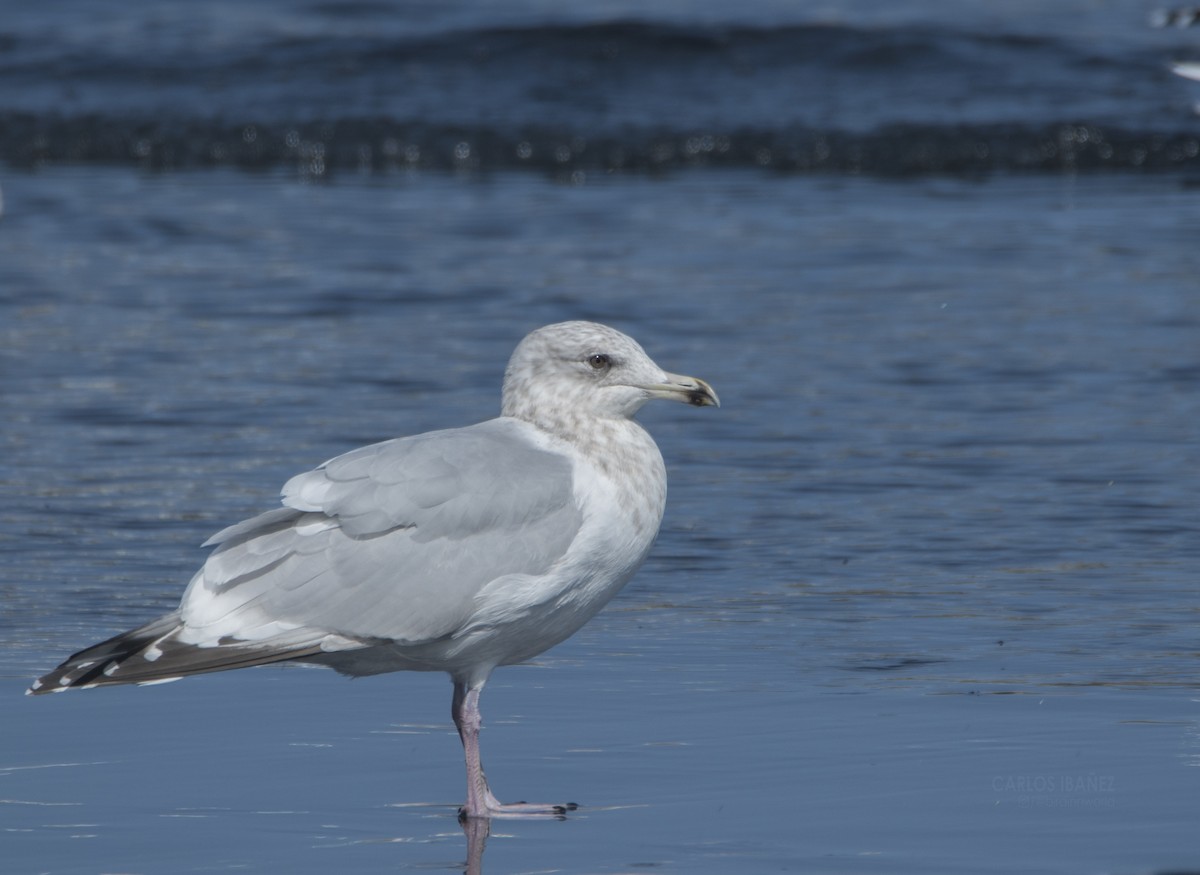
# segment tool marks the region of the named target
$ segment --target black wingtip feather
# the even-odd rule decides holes
[[[72,654],[52,671],[37,679],[27,692],[33,695],[39,695],[55,692],[96,682],[96,678],[111,664],[118,663],[142,650],[151,643],[180,625],[179,612],[173,612],[143,626],[120,634]]]
[[[40,695],[71,689],[113,685],[149,683],[174,679],[189,675],[214,672],[304,658],[322,652],[317,645],[278,649],[237,643],[212,647],[200,647],[164,638],[181,627],[179,613],[175,612],[143,626],[106,640],[74,654],[55,669],[35,681],[26,693]],[[146,653],[152,646],[162,652],[151,660]]]

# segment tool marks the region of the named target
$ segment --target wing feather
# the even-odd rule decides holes
[[[501,419],[466,428],[389,441],[356,450],[287,482],[283,507],[217,533],[215,549],[184,595],[181,611],[185,627],[180,639],[198,644],[226,639],[255,640],[265,630],[286,635],[293,648],[302,629],[316,642],[331,633],[345,639],[418,643],[448,636],[467,625],[476,607],[475,596],[492,581],[507,575],[540,575],[561,558],[579,529],[582,518],[574,496],[571,459],[540,448],[528,439],[523,424]]]

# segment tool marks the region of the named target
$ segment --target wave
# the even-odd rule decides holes
[[[1170,53],[1138,43],[1079,43],[1058,36],[977,32],[918,26],[875,28],[811,24],[770,27],[663,24],[643,21],[480,28],[421,34],[371,32],[368,3],[361,26],[345,31],[291,35],[255,30],[208,40],[133,34],[123,40],[47,41],[46,35],[8,35],[0,53],[0,159],[21,168],[46,163],[96,162],[171,167],[294,168],[305,175],[412,168],[479,170],[533,169],[545,172],[646,171],[684,167],[763,167],[794,172],[905,174],[1014,171],[1173,170],[1197,166],[1195,126],[1186,83],[1169,73]]]
[[[384,119],[313,121],[298,125],[230,124],[94,117],[55,119],[32,115],[0,114],[0,158],[15,167],[33,168],[47,164],[97,163],[139,166],[157,170],[228,167],[250,170],[289,170],[311,178],[351,172],[379,173],[423,169],[480,172],[527,170],[560,175],[601,172],[658,172],[687,168],[757,168],[796,173],[867,174],[893,176],[1010,172],[1189,171],[1200,169],[1200,136],[1185,132],[1140,131],[1083,124],[1023,125],[891,125],[867,132],[802,128],[767,130],[626,131],[621,137],[588,138],[574,131],[532,128],[513,132],[485,127],[435,126]]]

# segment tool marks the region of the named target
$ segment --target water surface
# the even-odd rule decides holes
[[[496,791],[510,798],[568,798],[585,806],[566,823],[497,823],[483,863],[491,871],[1143,872],[1196,866],[1198,728],[1195,642],[1200,348],[1196,191],[1176,177],[1030,177],[898,182],[710,172],[560,185],[536,176],[359,178],[322,185],[228,171],[148,175],[123,169],[53,169],[7,175],[0,241],[4,392],[0,677],[0,850],[11,872],[461,870],[467,843],[454,819],[462,773],[444,677],[402,674],[350,682],[322,670],[277,668],[31,700],[20,690],[72,650],[170,609],[203,554],[196,546],[217,528],[272,505],[285,477],[364,442],[493,416],[504,360],[527,329],[559,318],[600,318],[634,334],[663,366],[708,378],[722,395],[722,409],[648,408],[643,417],[667,457],[672,490],[661,539],[642,573],[602,616],[535,665],[498,671],[484,698],[484,753]]]

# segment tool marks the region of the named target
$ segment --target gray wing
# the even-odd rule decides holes
[[[467,625],[476,608],[475,597],[486,584],[505,575],[540,575],[563,556],[581,526],[581,516],[574,497],[571,459],[536,447],[525,435],[525,425],[501,418],[466,428],[393,440],[355,450],[291,480],[284,486],[284,507],[223,530],[207,543],[218,545],[183,595],[181,642],[210,645],[220,642],[288,642],[289,646],[341,639],[417,643],[448,636]]]

